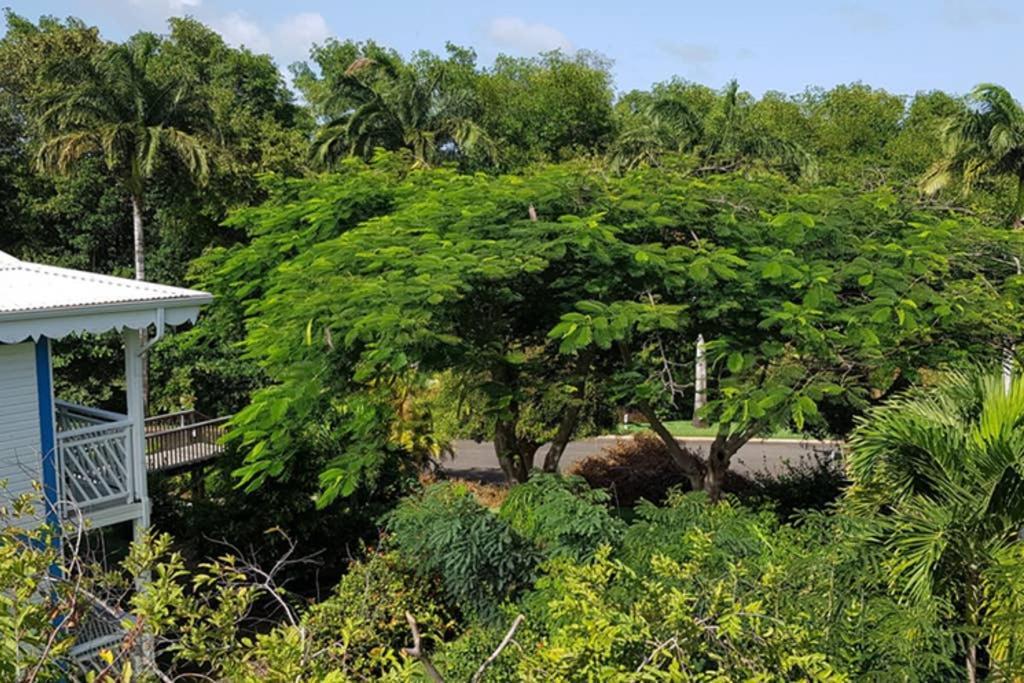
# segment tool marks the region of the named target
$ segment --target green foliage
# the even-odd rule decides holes
[[[969,673],[976,665],[977,650],[992,636],[1000,653],[1009,656],[1015,651],[1002,626],[991,636],[990,618],[1000,625],[999,609],[1016,605],[1004,587],[991,605],[984,589],[990,572],[1005,572],[1006,558],[1015,554],[1024,520],[1024,499],[1021,494],[1024,385],[1017,380],[1007,389],[1001,377],[976,370],[943,374],[936,386],[914,390],[869,413],[852,437],[849,472],[853,483],[848,500],[850,508],[873,522],[873,536],[889,550],[888,575],[895,589],[918,603],[939,598],[961,617]],[[1013,662],[992,661],[994,669],[1013,667]],[[1020,578],[1010,575],[1010,585]]]
[[[907,611],[885,593],[885,580],[876,556],[866,554],[849,520],[809,517],[798,527],[780,527],[771,514],[753,513],[725,502],[710,509],[700,495],[674,498],[666,508],[645,507],[627,534],[621,554],[604,547],[590,562],[554,562],[526,600],[528,617],[542,622],[547,630],[536,648],[527,648],[517,668],[522,680],[637,680],[712,680],[727,679],[790,680],[933,680],[949,672],[947,636],[928,610]]]
[[[61,560],[59,547],[55,544],[54,530],[38,523],[38,498],[34,496],[20,496],[10,501],[0,512],[0,678],[12,681],[30,680],[33,676],[38,680],[55,680],[60,674],[62,659],[73,645],[72,635],[54,623],[55,614],[60,619],[72,619],[77,616],[73,595],[65,585],[53,585],[51,573]],[[0,493],[9,499],[5,482],[0,487]]]
[[[582,478],[542,473],[536,473],[524,484],[512,488],[500,509],[499,517],[508,522],[512,529],[534,543],[548,558],[561,557],[584,559],[601,546],[617,544],[625,525],[610,514],[608,505],[610,496],[606,491],[590,488]]]
[[[307,636],[315,642],[329,643],[343,641],[343,656],[326,666],[338,667],[354,678],[370,680],[385,673],[380,664],[400,660],[400,650],[410,644],[410,629],[405,617],[406,611],[415,616],[422,635],[426,640],[441,642],[453,628],[446,610],[439,604],[436,584],[412,571],[401,558],[393,554],[373,554],[363,561],[352,562],[330,597],[303,613],[302,624]]]
[[[426,577],[438,577],[449,604],[469,616],[492,621],[502,603],[529,585],[539,558],[537,550],[499,516],[478,504],[464,486],[441,483],[427,487],[421,496],[404,499],[388,517],[389,545],[410,561],[417,572]]]
[[[313,155],[322,164],[328,164],[347,154],[370,158],[377,148],[409,151],[416,167],[432,164],[445,159],[494,159],[495,146],[477,120],[480,111],[473,89],[473,54],[449,45],[449,59],[443,60],[423,52],[410,62],[405,62],[392,51],[382,49],[371,43],[364,45],[332,41],[314,50],[314,58],[321,64],[342,67],[341,72],[325,71],[319,81],[308,67],[298,69],[297,83],[308,91],[322,95],[318,105],[331,115],[316,141]],[[332,60],[346,53],[360,54],[347,64],[337,64]],[[324,94],[324,85],[330,90]]]

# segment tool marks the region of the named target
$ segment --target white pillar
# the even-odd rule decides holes
[[[694,396],[693,415],[692,422],[695,427],[705,427],[705,423],[699,412],[705,407],[707,400],[707,366],[705,348],[705,341],[702,334],[699,334],[696,341]]]
[[[139,331],[134,329],[125,329],[122,334],[125,350],[126,404],[126,414],[132,423],[131,438],[131,475],[133,479],[136,500],[142,501],[142,514],[135,522],[135,539],[139,539],[141,534],[149,525],[149,504],[146,475],[145,440],[145,427],[142,348]]]

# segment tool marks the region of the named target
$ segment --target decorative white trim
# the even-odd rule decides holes
[[[164,323],[172,327],[197,320],[200,305],[206,300],[176,307],[156,306],[148,301],[144,306],[135,305],[118,307],[110,306],[98,311],[78,310],[65,310],[58,313],[47,311],[45,315],[24,316],[14,320],[0,320],[0,343],[12,344],[41,338],[60,339],[71,334],[88,333],[99,333],[129,329],[136,330],[159,324],[162,309]]]

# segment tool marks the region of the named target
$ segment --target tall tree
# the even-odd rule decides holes
[[[179,77],[173,70],[155,68],[160,40],[151,34],[139,34],[124,44],[112,46],[88,60],[63,60],[51,66],[49,91],[42,98],[37,124],[42,141],[36,155],[37,166],[49,172],[66,173],[84,158],[99,155],[117,176],[131,201],[136,279],[145,280],[145,251],[144,224],[146,184],[168,153],[180,160],[192,177],[201,182],[208,174],[208,143],[203,136],[209,125],[208,109],[195,84]]]
[[[334,91],[325,98],[324,107],[340,113],[325,125],[315,144],[314,155],[319,162],[327,164],[346,154],[369,158],[377,147],[392,150],[407,149],[417,167],[429,166],[444,158],[459,158],[477,151],[493,158],[496,149],[476,120],[477,112],[473,94],[456,72],[460,64],[423,55],[412,63],[406,63],[393,53],[376,48],[370,55],[357,58],[334,80]]]
[[[1024,226],[1024,109],[1005,88],[992,84],[981,84],[972,91],[967,109],[947,120],[944,130],[944,157],[929,171],[922,184],[926,191],[933,192],[947,185],[955,179],[960,179],[964,192],[969,192],[977,181],[988,176],[1007,176],[1015,183],[1015,197],[1007,220],[1015,229]]]

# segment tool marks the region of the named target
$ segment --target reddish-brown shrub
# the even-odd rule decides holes
[[[663,442],[654,433],[642,432],[630,438],[624,437],[613,442],[599,453],[576,462],[569,469],[569,473],[581,476],[594,488],[605,488],[611,493],[615,502],[621,506],[632,506],[641,498],[656,503],[663,503],[669,490],[676,487],[689,488],[689,482],[672,461]],[[740,475],[731,472],[726,478],[725,491],[738,492],[747,488],[750,483]]]

